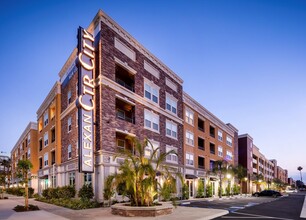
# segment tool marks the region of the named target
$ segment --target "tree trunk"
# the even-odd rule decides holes
[[[28,201],[28,177],[27,170],[24,174],[25,184],[25,209],[28,211],[29,206]]]

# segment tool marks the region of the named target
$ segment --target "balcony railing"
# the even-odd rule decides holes
[[[120,115],[120,112],[116,112],[118,113],[116,114],[118,119],[120,119],[134,124],[135,120],[134,116],[133,118],[132,118],[125,116],[124,117],[121,113]]]
[[[134,92],[134,90],[133,86],[132,86],[128,84],[122,80],[118,78],[116,78],[115,81],[120,85],[124,87],[133,92]]]
[[[205,150],[204,146],[198,146],[198,149],[203,150]]]
[[[205,169],[204,165],[198,165],[198,168],[201,169]]]

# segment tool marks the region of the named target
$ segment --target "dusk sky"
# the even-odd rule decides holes
[[[145,0],[134,1],[130,0],[105,0],[101,1],[51,0],[38,1],[26,0],[0,0],[1,42],[0,56],[1,92],[0,97],[1,103],[0,150],[9,153],[30,121],[37,121],[36,112],[58,78],[59,72],[77,43],[77,26],[87,27],[100,8],[111,17],[145,47],[184,80],[183,89],[216,116],[226,123],[230,123],[239,129],[239,134],[247,133],[254,138],[254,143],[267,158],[277,160],[279,165],[289,171],[289,176],[299,180],[298,166],[303,166],[303,179],[306,180],[306,6],[306,0],[248,0]]]

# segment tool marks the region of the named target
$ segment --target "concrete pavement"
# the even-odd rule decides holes
[[[12,196],[8,195],[9,199],[7,200],[0,200],[0,220],[4,219],[15,220],[22,220],[26,219],[35,220],[55,220],[65,220],[69,219],[78,220],[112,220],[143,219],[140,217],[124,217],[113,215],[111,213],[111,208],[98,208],[82,210],[73,210],[57,206],[50,204],[40,202],[30,199],[30,204],[37,205],[41,210],[37,211],[23,212],[16,212],[12,210],[16,205],[24,205],[24,198],[20,197]],[[176,220],[180,219],[199,220],[206,220],[211,219],[222,216],[228,214],[228,211],[220,209],[197,208],[178,206],[172,214],[163,216],[155,217],[147,217],[144,219],[151,220]]]

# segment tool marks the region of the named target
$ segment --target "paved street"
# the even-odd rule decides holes
[[[277,198],[264,197],[254,198],[256,197],[236,198],[229,199],[224,197],[221,201],[217,199],[208,201],[194,201],[189,204],[184,206],[204,208],[215,208],[228,210],[229,214],[215,219],[263,219],[267,218],[272,219],[283,219],[289,220],[302,219],[300,216],[304,201],[305,197],[305,193],[299,193],[295,194],[292,194]]]

